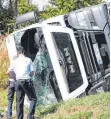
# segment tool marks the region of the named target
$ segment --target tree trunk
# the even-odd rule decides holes
[[[18,9],[17,4],[18,6],[18,0],[15,0],[15,19],[18,15]]]
[[[0,0],[0,11],[1,13],[2,5],[2,0]]]

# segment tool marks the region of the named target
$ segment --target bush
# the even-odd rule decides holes
[[[6,72],[9,65],[9,61],[8,56],[6,45],[5,38],[6,40],[7,34],[6,36],[2,35],[1,37],[0,35],[0,88],[4,89],[6,87],[6,83],[8,78],[8,75],[6,75]]]

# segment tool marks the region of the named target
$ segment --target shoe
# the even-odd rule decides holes
[[[28,114],[27,119],[35,119],[33,115],[29,115]]]
[[[4,117],[2,116],[4,115],[0,114],[0,119]]]
[[[27,119],[42,119],[38,117],[34,117],[33,115],[29,115],[28,114]]]
[[[42,118],[36,117],[34,118],[36,119],[40,119]]]
[[[12,119],[12,117],[7,117],[7,119]]]

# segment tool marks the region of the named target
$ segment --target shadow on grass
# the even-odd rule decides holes
[[[40,115],[38,116],[44,116],[48,114],[55,113],[57,111],[58,107],[58,106],[59,105],[55,104],[50,106],[46,106],[42,107],[44,106],[40,107],[37,107],[36,109],[36,113]]]

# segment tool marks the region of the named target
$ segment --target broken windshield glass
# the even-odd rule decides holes
[[[34,83],[37,99],[37,104],[40,105],[46,105],[50,104],[57,103],[57,99],[58,100],[56,95],[60,94],[58,92],[57,94],[58,87],[56,91],[56,86],[58,86],[51,62],[47,49],[45,43],[44,37],[40,37],[42,36],[42,29],[40,28],[32,28],[34,29],[29,29],[25,31],[17,32],[19,33],[14,34],[14,38],[15,38],[16,45],[21,45],[23,46],[25,51],[25,55],[31,58],[33,62],[35,73],[32,79]],[[53,78],[56,83],[57,84],[53,83]],[[27,102],[29,102],[27,98],[26,97]],[[43,40],[40,39],[43,38]]]

